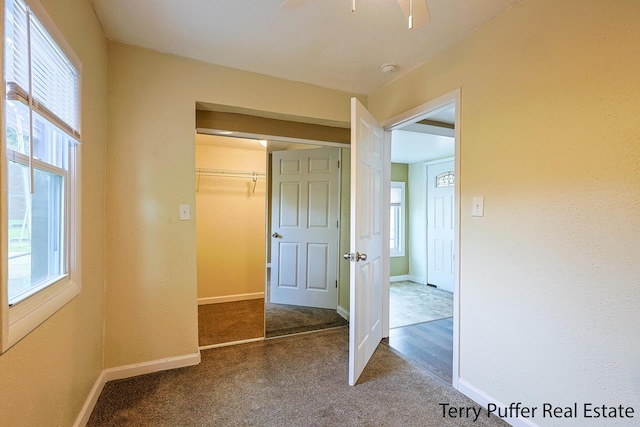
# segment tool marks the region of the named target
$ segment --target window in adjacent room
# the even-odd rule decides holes
[[[32,0],[5,0],[4,68],[6,87],[4,106],[4,160],[6,167],[3,176],[4,195],[2,216],[6,232],[3,240],[5,279],[2,284],[3,310],[9,310],[7,334],[1,338],[3,351],[15,343],[79,293],[79,210],[80,102],[80,64],[40,4]]]
[[[390,207],[390,256],[405,256],[405,183],[392,181],[391,184]]]

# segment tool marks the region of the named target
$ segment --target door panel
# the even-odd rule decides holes
[[[284,242],[277,246],[279,250],[278,257],[279,287],[284,288],[298,288],[298,264],[299,266],[298,257],[298,250],[299,244]]]
[[[329,210],[331,206],[329,201],[330,189],[330,183],[326,182],[310,182],[308,186],[309,202],[308,213],[309,211],[309,218],[308,222],[310,228],[320,228],[327,229],[329,224],[329,220],[331,216]]]
[[[427,173],[427,205],[428,215],[427,238],[427,249],[428,283],[453,293],[454,273],[454,190],[452,177],[454,172],[454,161],[445,162],[429,165]]]
[[[339,188],[338,149],[328,147],[317,149],[281,151],[272,153],[272,200],[271,275],[270,302],[274,303],[333,309],[337,309],[337,270],[338,248]]]
[[[299,227],[300,209],[300,184],[295,182],[293,183],[280,183],[280,205],[279,209],[280,215],[279,227]]]
[[[384,161],[383,149],[384,131],[357,99],[353,98],[351,124],[352,133],[351,166],[351,238],[350,247],[351,253],[350,274],[351,282],[350,305],[349,374],[349,384],[354,385],[382,338],[382,321],[383,305],[381,268],[383,252],[383,233],[382,229],[383,207],[383,193],[382,189]],[[367,255],[359,260],[357,255]]]
[[[308,289],[328,291],[327,269],[329,268],[328,250],[329,246],[325,244],[308,244],[307,251],[307,285]]]

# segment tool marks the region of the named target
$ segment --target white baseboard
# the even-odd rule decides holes
[[[139,363],[106,369],[104,371],[106,381],[110,381],[127,378],[150,373],[190,366],[196,365],[200,363],[201,359],[200,352],[196,353]]]
[[[83,427],[87,424],[99,397],[106,383],[105,374],[103,370],[99,376],[91,390],[73,426],[76,427]]]
[[[256,299],[260,299],[265,297],[265,292],[257,292],[259,293],[240,294],[224,296],[216,297],[198,298],[198,305],[203,305],[219,303],[239,301]]]
[[[145,362],[106,369],[102,371],[91,390],[74,424],[74,427],[84,427],[88,421],[98,399],[107,381],[122,379],[155,372],[196,365],[200,363],[201,359],[199,350],[197,353]]]
[[[465,380],[460,378],[458,381],[458,391],[459,391],[486,409],[489,403],[491,403],[501,407],[508,407],[509,405],[498,401],[483,391],[474,386]],[[503,417],[502,419],[514,427],[539,427],[539,425],[528,419],[508,417]]]
[[[391,276],[390,278],[390,282],[409,281],[425,285],[427,284],[425,279],[416,276],[408,275],[400,275],[396,276]]]
[[[427,281],[426,278],[424,278],[416,276],[412,276],[410,275],[408,280],[409,280],[416,283],[424,285],[427,285]]]
[[[349,311],[340,306],[337,306],[337,313],[347,321],[349,321]]]

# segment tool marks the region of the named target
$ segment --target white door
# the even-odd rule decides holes
[[[383,311],[382,278],[381,274],[383,247],[383,173],[384,161],[383,148],[384,130],[356,98],[352,98],[351,111],[351,201],[350,254],[344,254],[350,257],[350,315],[349,338],[349,385],[354,385],[382,338],[382,315]]]
[[[279,151],[272,153],[271,285],[270,290],[270,302],[275,303],[333,309],[337,309],[337,271],[338,251],[339,189],[338,148],[327,147],[318,149]]]
[[[428,219],[427,226],[427,267],[428,283],[453,293],[454,281],[454,190],[455,174],[453,160],[429,165],[427,171],[427,215]]]

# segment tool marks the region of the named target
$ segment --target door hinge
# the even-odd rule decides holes
[[[338,282],[336,279],[335,283],[336,285],[336,289],[338,286]]]
[[[339,219],[336,223],[336,227],[339,228]]]
[[[340,159],[339,161],[338,159],[338,169],[340,169],[341,163]]]

